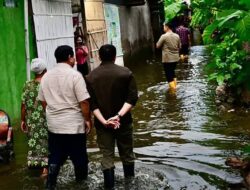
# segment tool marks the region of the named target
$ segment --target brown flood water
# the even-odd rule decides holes
[[[206,189],[244,189],[238,185],[242,179],[238,171],[235,171],[227,167],[224,162],[228,156],[237,155],[242,155],[241,149],[245,144],[249,143],[250,125],[250,114],[245,111],[237,111],[233,112],[219,113],[214,102],[214,86],[206,81],[206,75],[203,71],[207,61],[207,54],[203,46],[192,47],[189,63],[183,63],[178,65],[177,72],[179,83],[176,95],[171,95],[166,92],[167,86],[161,63],[158,59],[154,60],[142,60],[138,62],[126,64],[134,73],[140,93],[140,98],[136,107],[133,112],[134,116],[134,127],[135,147],[134,151],[137,157],[136,166],[136,176],[134,180],[124,182],[121,165],[117,157],[116,180],[116,189],[172,189],[176,190],[183,189],[195,190]],[[19,131],[15,131],[15,148],[16,158],[8,165],[0,165],[0,190],[31,189],[43,189],[44,185],[44,181],[39,178],[39,171],[26,169],[26,139]],[[79,185],[74,183],[74,174],[71,164],[66,164],[60,173],[58,185],[59,189],[103,189],[103,179],[99,162],[100,155],[96,143],[96,139],[93,131],[88,142],[88,148],[90,163],[90,174],[87,182]]]

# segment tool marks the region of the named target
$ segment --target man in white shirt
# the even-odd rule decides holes
[[[51,70],[46,73],[42,79],[41,82],[38,98],[43,103],[44,109],[46,106],[46,116],[48,127],[49,170],[46,187],[49,189],[54,189],[56,185],[57,176],[59,172],[60,168],[69,156],[72,161],[74,166],[76,181],[81,181],[87,178],[88,172],[88,160],[86,148],[86,135],[90,130],[92,125],[91,121],[88,101],[89,97],[85,82],[81,74],[73,69],[75,62],[74,53],[72,47],[66,45],[60,46],[55,50],[55,56],[58,64]]]

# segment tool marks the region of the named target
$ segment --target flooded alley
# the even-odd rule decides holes
[[[171,189],[226,189],[233,185],[241,182],[241,178],[239,174],[225,166],[225,161],[227,157],[241,154],[241,149],[249,139],[249,129],[250,115],[244,111],[225,113],[219,113],[215,101],[215,87],[207,81],[206,75],[204,68],[208,59],[208,54],[203,46],[196,46],[191,48],[191,54],[189,63],[179,63],[177,70],[177,77],[179,81],[178,87],[176,95],[172,95],[166,92],[168,86],[165,80],[163,70],[161,70],[161,63],[149,62],[145,65],[137,66],[134,71],[136,74],[141,92],[140,102],[135,111],[137,125],[135,131],[136,140],[135,147],[139,162],[145,164],[150,165],[154,170],[162,172]]]
[[[207,81],[204,69],[208,59],[207,52],[203,46],[196,46],[191,49],[190,59],[188,63],[180,63],[177,68],[178,86],[176,95],[167,93],[167,85],[162,66],[158,59],[152,60],[144,60],[140,62],[132,63],[126,65],[133,71],[138,84],[140,97],[137,105],[133,112],[134,116],[134,135],[135,139],[134,146],[134,151],[137,157],[136,164],[136,177],[132,180],[124,181],[122,167],[117,156],[116,171],[116,189],[144,190],[169,189],[177,190],[182,189],[194,190],[207,189],[241,189],[239,184],[242,180],[239,172],[231,169],[224,164],[227,157],[242,154],[241,148],[249,142],[250,128],[249,130],[250,115],[245,111],[236,111],[220,113],[215,105],[214,92],[215,87]],[[35,170],[28,170],[26,167],[26,139],[18,130],[15,134],[15,146],[16,158],[8,165],[0,167],[0,189],[6,190],[17,189],[32,190],[44,188],[44,182],[39,176],[39,172]],[[90,173],[88,181],[83,184],[75,184],[74,179],[74,171],[71,164],[66,164],[63,168],[59,177],[58,189],[103,189],[103,179],[101,169],[99,162],[100,154],[97,147],[94,130],[89,139],[88,145]]]

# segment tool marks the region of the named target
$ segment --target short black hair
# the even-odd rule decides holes
[[[108,44],[101,46],[101,48],[99,50],[99,56],[102,62],[103,61],[113,61],[116,56],[116,50],[115,46],[114,46],[110,44]]]
[[[73,58],[74,54],[73,48],[67,45],[61,45],[63,46],[58,46],[55,51],[54,55],[56,59],[57,63],[68,61],[70,55],[71,58],[72,56]]]
[[[164,22],[164,25],[170,28],[171,29],[173,29],[173,25],[172,22]]]

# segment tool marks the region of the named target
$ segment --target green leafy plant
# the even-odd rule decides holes
[[[180,11],[182,7],[181,3],[172,3],[172,4],[166,7],[165,8],[165,17],[167,21],[170,21],[177,16]]]
[[[232,1],[222,0],[218,2],[217,0],[194,0],[191,5],[193,9],[194,14],[192,18],[191,26],[204,28],[203,36],[203,40],[205,44],[212,46],[211,60],[208,66],[210,72],[209,79],[216,81],[220,85],[224,83],[230,86],[242,88],[240,86],[248,84],[247,81],[250,77],[250,72],[245,72],[250,70],[250,66],[247,59],[247,53],[244,48],[243,44],[245,43],[249,44],[249,39],[248,35],[250,31],[250,15],[249,11],[250,7],[250,3],[248,0]]]
[[[246,56],[245,51],[241,50],[240,51],[237,47],[241,44],[239,40],[234,38],[235,36],[234,35],[230,36],[226,36],[222,42],[216,45],[216,47],[214,46],[213,45],[214,49],[212,52],[212,61],[207,65],[210,70],[209,80],[215,80],[220,86],[221,84],[226,83],[230,85],[240,85],[241,81],[238,80],[238,76],[242,69],[242,62],[244,62]],[[233,41],[231,40],[233,37],[234,39]]]
[[[191,27],[197,27],[204,29],[202,37],[205,44],[211,46],[211,60],[207,67],[209,71],[209,80],[215,81],[220,85],[225,83],[228,86],[239,88],[248,85],[250,90],[250,85],[248,81],[250,78],[250,65],[247,58],[250,51],[250,48],[244,48],[244,44],[250,44],[250,39],[248,35],[250,34],[250,0],[230,0],[232,1],[224,0],[193,0],[191,6],[193,13],[191,23]],[[182,13],[183,7],[182,1],[174,0],[165,0],[165,16],[167,21],[170,21]]]
[[[182,11],[186,8],[183,4],[182,1],[178,0],[166,0],[164,1],[165,9],[164,7],[165,14],[165,18],[167,22],[168,22],[172,21],[175,17],[179,16],[179,13],[180,15]]]

